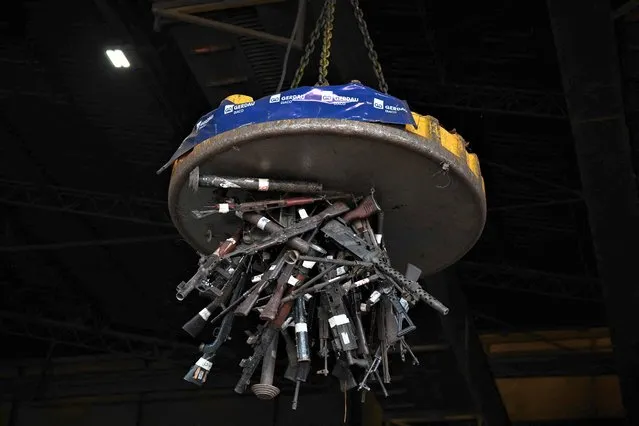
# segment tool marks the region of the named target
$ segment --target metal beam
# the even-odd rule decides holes
[[[197,347],[174,341],[166,340],[133,333],[126,333],[106,328],[100,329],[87,326],[80,322],[76,323],[43,318],[25,314],[0,310],[0,333],[19,336],[101,352],[133,356],[151,360],[172,358],[180,354],[192,354],[197,353]]]
[[[440,318],[444,337],[451,347],[456,359],[459,370],[465,378],[477,410],[483,418],[485,425],[490,426],[496,425],[507,426],[511,424],[503,402],[497,388],[480,340],[474,328],[472,319],[469,315],[465,298],[453,271],[449,270],[426,279],[426,288],[436,297],[451,308],[449,314]]]
[[[258,6],[276,3],[281,3],[285,0],[232,0],[212,1],[208,0],[202,1],[194,1],[173,0],[169,1],[154,2],[153,8],[159,10],[169,10],[189,14],[193,14],[213,12],[231,9]]]
[[[631,150],[625,121],[617,47],[613,25],[609,18],[610,0],[593,0],[586,2],[575,0],[548,0],[548,6],[570,119],[581,177],[583,195],[587,206],[597,261],[598,271],[601,278],[625,409],[630,424],[639,424],[639,338],[636,327],[639,322],[639,293],[636,289],[637,274],[635,249],[639,238],[639,200],[631,156]],[[574,18],[578,9],[579,19]]]
[[[160,17],[206,27],[236,35],[242,37],[247,37],[269,42],[286,46],[289,44],[290,39],[285,37],[278,36],[268,33],[218,21],[185,13],[169,10],[153,8],[154,14]],[[293,42],[291,46],[297,49],[303,49],[299,43]]]
[[[12,246],[0,246],[0,253],[10,253],[49,250],[56,250],[74,248],[81,248],[101,246],[120,245],[157,242],[159,241],[180,240],[181,236],[178,234],[169,234],[167,235],[162,235],[135,237],[112,239],[94,240],[80,241],[62,242],[46,244],[31,244]]]
[[[0,178],[0,204],[71,213],[117,220],[122,220],[142,224],[169,227],[173,227],[166,211],[166,202],[158,200],[82,190],[58,186],[44,186],[34,183],[4,179]]]
[[[402,95],[408,99],[411,106],[417,109],[423,109],[422,113],[428,112],[428,108],[440,108],[524,116],[553,119],[567,119],[567,114],[565,104],[562,94],[553,92],[518,89],[506,87],[456,85],[458,84],[436,85],[425,85],[423,81],[415,79],[405,78],[389,73],[388,78],[390,87],[398,87],[407,88],[405,93],[393,92],[398,96]]]
[[[624,16],[638,7],[639,7],[639,0],[628,0],[623,4],[613,11],[610,16],[613,21]]]
[[[599,283],[596,277],[580,276],[514,267],[503,264],[491,264],[469,261],[463,261],[458,264],[458,270],[464,285],[502,289],[508,291],[522,292],[548,296],[555,298],[591,302],[598,302],[602,300]]]

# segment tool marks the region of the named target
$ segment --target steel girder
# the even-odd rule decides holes
[[[45,186],[35,183],[0,179],[0,204],[35,208],[53,211],[66,212],[110,219],[121,220],[137,223],[167,227],[173,227],[166,212],[166,202],[162,201],[138,197],[129,197],[118,194],[113,194],[82,190],[57,186]]]
[[[441,324],[444,337],[451,347],[456,359],[458,368],[465,378],[476,409],[481,415],[486,425],[498,425],[505,426],[510,425],[510,421],[497,387],[486,356],[468,311],[466,300],[457,280],[456,274],[451,269],[425,279],[427,289],[437,298],[452,308],[448,315],[440,317]]]
[[[585,203],[587,207],[599,272],[601,278],[624,404],[630,424],[639,424],[639,337],[635,328],[639,322],[639,293],[636,289],[636,245],[639,238],[639,200],[624,110],[617,47],[613,25],[610,19],[610,1],[548,0],[548,5],[577,154]],[[576,9],[580,13],[575,20]]]
[[[140,357],[146,359],[169,359],[174,358],[180,354],[197,353],[197,347],[173,341],[161,339],[138,334],[117,331],[107,328],[99,328],[88,326],[80,322],[70,322],[44,318],[33,315],[0,310],[0,333],[18,336],[100,352]]]

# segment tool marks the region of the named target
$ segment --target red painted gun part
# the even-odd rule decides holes
[[[275,319],[270,323],[277,328],[281,328],[284,322],[285,322],[289,315],[293,306],[293,301],[282,304]],[[287,295],[291,293],[292,289],[293,288],[289,288],[287,292],[286,291]]]
[[[296,264],[290,264],[285,267],[277,281],[277,284],[269,300],[260,314],[260,319],[265,320],[274,320],[277,316],[279,307],[290,276]]]
[[[346,223],[348,223],[356,219],[365,219],[381,211],[381,208],[376,201],[372,195],[368,195],[368,196],[364,198],[356,208],[346,213],[342,218]]]
[[[241,230],[239,230],[231,237],[222,242],[218,247],[214,253],[216,255],[219,257],[222,257],[233,251],[237,246],[238,242],[241,237]]]

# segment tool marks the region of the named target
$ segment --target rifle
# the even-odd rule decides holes
[[[310,349],[307,324],[306,319],[306,311],[303,297],[295,299],[294,311],[295,331],[297,354],[297,359],[298,363],[305,361],[310,361]]]
[[[221,294],[217,297],[187,322],[182,326],[183,330],[193,337],[196,337],[202,330],[205,326],[212,312],[224,303],[225,303],[233,290],[245,286],[246,272],[241,270],[244,263],[244,259],[242,259],[230,278],[221,290]]]
[[[193,365],[184,377],[184,380],[195,384],[199,386],[203,385],[207,378],[212,366],[212,361],[217,351],[227,339],[232,328],[233,320],[233,315],[227,315],[224,319],[213,342],[201,345],[200,349],[203,354],[199,360]],[[233,292],[232,300],[238,297],[246,281],[246,275],[243,271]]]
[[[298,364],[297,358],[296,347],[294,342],[287,331],[285,327],[281,329],[281,334],[284,339],[286,347],[288,362],[287,368],[284,374],[284,378],[294,382],[296,381],[297,370]]]
[[[298,365],[296,377],[296,384],[294,393],[294,397],[292,403],[292,409],[296,410],[298,404],[298,400],[300,387],[301,382],[306,382],[308,375],[310,371],[310,361],[306,361],[302,362],[298,362]]]
[[[325,220],[339,215],[349,210],[348,206],[341,202],[337,202],[316,215],[310,216],[288,227],[282,227],[264,216],[257,213],[245,213],[241,215],[242,219],[257,226],[258,228],[271,234],[265,239],[257,243],[239,247],[233,252],[227,255],[228,257],[243,254],[253,254],[273,246],[286,243],[290,247],[299,252],[305,254],[311,250],[311,245],[297,236],[316,228]]]
[[[347,194],[316,197],[297,197],[274,200],[268,200],[240,203],[231,202],[225,203],[217,203],[203,210],[193,210],[192,213],[195,218],[200,219],[207,217],[213,214],[225,214],[229,212],[239,212],[241,213],[263,211],[281,208],[304,205],[310,204],[319,201],[323,201],[335,199],[341,199],[351,197]]]
[[[213,187],[226,189],[235,188],[239,188],[248,190],[267,191],[276,191],[298,193],[319,193],[323,191],[323,186],[317,183],[273,180],[264,178],[234,177],[224,177],[212,175],[199,175],[199,167],[195,167],[189,177],[189,186],[193,191],[197,191],[199,187]]]
[[[278,335],[276,332],[263,356],[262,369],[259,383],[253,385],[251,389],[258,399],[267,400],[273,399],[275,397],[280,393],[280,389],[273,385],[273,381],[277,351]]]
[[[343,216],[342,219],[345,223],[349,223],[356,219],[365,219],[381,211],[381,207],[380,207],[375,199],[372,194],[365,197],[356,208],[350,211]]]
[[[318,322],[320,345],[319,355],[324,359],[324,368],[316,372],[316,374],[322,374],[326,377],[329,373],[328,368],[328,356],[329,350],[328,345],[329,333],[328,314],[324,306],[320,303],[318,307]]]
[[[240,234],[239,230],[236,234],[222,242],[212,255],[200,258],[200,265],[197,272],[186,282],[181,282],[176,289],[176,298],[181,301],[202,281],[206,279],[212,270],[214,270],[224,257],[231,253],[236,248],[238,240],[240,239]],[[217,295],[218,296],[222,295],[220,291]]]
[[[321,294],[325,299],[328,310],[330,316],[328,320],[331,331],[333,335],[333,345],[341,351],[347,351],[357,349],[357,343],[348,314],[344,306],[341,285],[333,283]]]
[[[343,393],[357,386],[357,383],[349,367],[348,363],[338,358],[331,374],[336,377],[337,377],[340,383],[340,388]]]
[[[273,320],[276,316],[279,309],[281,300],[287,284],[290,282],[295,282],[297,279],[291,275],[295,267],[295,263],[292,263],[285,266],[277,280],[276,286],[269,300],[260,313],[260,319],[265,320]]]
[[[269,301],[264,307],[259,317],[264,320],[274,320],[282,300],[282,298],[286,284],[288,284],[294,287],[303,282],[311,271],[316,262],[305,261],[300,265],[296,265],[300,256],[296,253],[292,258],[290,271],[287,270],[278,280],[277,285]],[[320,247],[310,243],[310,254],[326,254],[326,251]],[[309,244],[315,235],[314,231],[307,240]],[[293,276],[293,269],[297,266],[297,275]]]
[[[259,338],[259,343],[256,347],[252,356],[242,361],[240,365],[243,369],[242,375],[235,388],[235,392],[242,394],[245,391],[256,368],[270,344],[272,340],[283,326],[290,313],[291,303],[288,303],[281,306],[277,316],[274,320],[267,323],[261,330]]]
[[[273,280],[277,279],[280,275],[285,264],[285,257],[288,250],[282,250],[276,259],[271,265],[268,270],[263,273],[256,286],[245,298],[243,302],[239,305],[235,311],[235,315],[242,316],[247,316],[254,306],[258,299],[260,294]]]
[[[360,259],[364,261],[373,263],[379,273],[392,281],[396,282],[405,290],[423,301],[443,315],[447,314],[449,309],[437,299],[426,291],[416,282],[408,280],[405,276],[384,262],[384,257],[383,253],[380,249],[372,250],[368,248],[366,242],[352,232],[346,224],[338,219],[332,219],[321,228],[321,231],[328,237]]]

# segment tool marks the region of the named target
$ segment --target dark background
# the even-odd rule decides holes
[[[197,257],[172,229],[165,202],[169,173],[155,175],[201,115],[215,107],[224,97],[238,92],[258,98],[273,93],[281,75],[285,46],[197,26],[154,19],[150,0],[19,1],[3,3],[0,17],[0,331],[6,372],[2,391],[7,425],[44,424],[63,415],[58,411],[17,410],[28,401],[87,396],[102,386],[143,395],[164,390],[168,401],[180,399],[169,392],[188,392],[180,378],[192,361],[195,344],[179,327],[200,308],[201,300],[175,301],[174,286],[192,273]],[[476,333],[537,333],[542,330],[610,327],[616,353],[556,356],[544,361],[516,360],[521,376],[619,374],[626,410],[637,410],[638,344],[632,326],[638,323],[636,256],[638,205],[635,171],[638,155],[639,10],[635,1],[559,2],[360,0],[392,95],[406,100],[414,111],[437,117],[442,125],[463,135],[480,159],[488,201],[488,221],[477,246],[447,273],[424,282],[464,309],[463,316],[442,322],[423,306],[413,312],[421,332],[411,338],[414,345],[443,345],[444,349],[425,353],[421,368],[399,367],[395,388],[401,390],[386,403],[385,418],[395,411],[443,421],[446,413],[480,413],[490,425],[504,413]],[[308,424],[312,416],[287,418],[290,386],[282,384],[284,395],[276,405],[257,405],[230,394],[243,344],[234,340],[218,361],[218,379],[200,394],[201,414],[214,409],[207,396],[221,394],[227,415],[247,415],[233,424]],[[376,81],[348,1],[338,1],[329,79],[335,84],[357,79],[375,88]],[[257,6],[233,7],[199,16],[289,37],[298,4],[290,0]],[[123,402],[121,415],[95,412],[77,424],[131,420],[132,424],[204,424],[205,413],[175,423],[156,414],[164,399],[155,395],[142,405],[143,397]],[[334,384],[318,381],[307,388],[317,413],[342,413],[343,401]],[[74,373],[79,384],[56,388],[52,378],[66,365],[99,365],[108,353],[110,379]],[[123,48],[133,67],[114,69],[103,52],[109,48]],[[322,2],[313,0],[306,4],[305,41],[313,28]],[[301,51],[294,49],[289,60],[286,89],[299,62]],[[313,56],[302,83],[316,83],[317,58]],[[172,411],[175,418],[198,411],[190,403]],[[497,377],[510,375],[508,365],[490,362]],[[140,420],[126,414],[136,406]],[[363,422],[355,412],[350,423]]]

